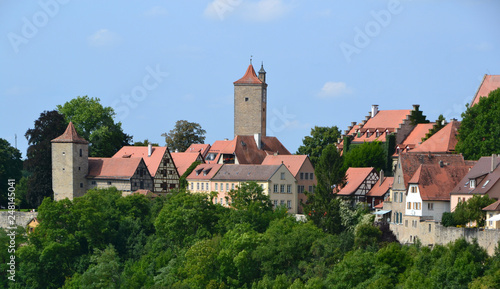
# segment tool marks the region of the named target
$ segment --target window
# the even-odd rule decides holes
[[[83,188],[83,183],[80,183],[80,188]]]
[[[220,198],[220,203],[222,206],[223,202],[223,198]]]
[[[144,189],[144,181],[140,181],[140,189]]]
[[[314,174],[313,173],[309,173],[310,177],[310,180],[313,180],[314,178]]]
[[[107,184],[110,185],[113,183],[110,181],[108,181]]]
[[[244,98],[245,102],[248,102],[249,98],[247,97]]]
[[[429,211],[433,210],[433,203],[428,203],[428,210],[431,210]]]
[[[291,190],[292,189],[292,185],[287,185],[287,193],[292,193]]]
[[[470,180],[470,188],[475,188],[476,184],[475,185],[475,180]]]
[[[400,211],[399,216],[399,223],[402,224],[402,214]]]
[[[204,190],[204,183],[201,183],[201,190]]]
[[[209,183],[206,183],[206,189],[207,191],[210,190],[209,185]]]
[[[304,179],[304,174],[302,171],[300,174],[300,179]]]
[[[281,174],[281,180],[285,180],[285,174],[283,171]]]
[[[397,224],[399,220],[398,217],[399,219],[399,215],[396,211],[394,214],[395,214],[394,219],[395,219],[395,223]]]
[[[220,183],[220,190],[223,191],[224,190],[223,183]]]
[[[300,193],[304,193],[304,187],[302,184],[300,187],[299,185],[300,191]]]
[[[228,198],[226,198],[225,200],[225,204],[227,207],[228,203]]]
[[[200,188],[200,183],[197,182],[196,185],[197,185],[196,188],[198,191]]]
[[[428,227],[428,231],[431,232],[431,224],[429,224]]]
[[[483,185],[482,188],[485,188],[490,181],[491,180],[487,180]]]
[[[278,186],[276,183],[273,187],[273,191],[274,193],[278,193]]]
[[[284,204],[284,200],[280,200],[280,206],[283,206]]]
[[[394,192],[394,202],[397,202],[398,198],[398,192]]]
[[[80,157],[82,157],[82,149],[80,149],[79,152]]]
[[[307,173],[305,173],[305,179],[308,180],[308,178],[309,174]]]
[[[416,186],[411,186],[411,190],[410,188],[411,192],[412,193],[416,193]]]
[[[291,201],[289,200],[287,200],[287,208],[290,209],[291,209]]]
[[[215,183],[215,191],[218,191],[218,183]]]
[[[282,184],[280,186],[280,191],[281,193],[285,193],[285,186],[286,185]]]
[[[217,204],[218,199],[216,198],[214,198],[214,203]]]
[[[312,193],[313,191],[313,186],[309,186],[309,187],[308,191]]]
[[[403,201],[403,192],[400,192],[400,201],[398,201],[402,203]]]
[[[226,191],[229,191],[229,183],[226,183]]]
[[[96,181],[91,181],[92,186],[93,185],[96,185]]]
[[[277,200],[273,200],[273,205],[275,209],[278,205],[278,201]]]
[[[411,202],[407,202],[407,209],[410,210],[411,208]]]
[[[398,184],[402,183],[401,182],[399,174],[398,177]]]
[[[191,189],[192,191],[194,188],[194,184],[192,181],[190,185]]]
[[[231,185],[231,189],[234,190],[235,189],[235,185],[233,182]]]

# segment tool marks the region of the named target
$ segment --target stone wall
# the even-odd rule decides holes
[[[466,241],[471,242],[475,239],[477,239],[479,245],[485,249],[489,255],[493,255],[496,247],[500,239],[500,229],[491,229],[483,230],[484,229],[471,228],[444,227],[440,223],[433,220],[421,221],[417,217],[413,220],[408,218],[408,224],[400,224],[402,225],[391,224],[390,227],[398,239],[398,241],[404,244],[410,244],[415,242],[417,237],[424,246],[432,246],[437,244],[444,245],[463,237]]]
[[[26,227],[29,222],[35,217],[38,215],[38,212],[21,212],[15,211],[14,213],[16,224],[17,226],[21,226]],[[9,216],[11,216],[9,212],[7,211],[1,211],[0,214],[0,227],[5,229],[9,227],[13,227],[9,224]]]

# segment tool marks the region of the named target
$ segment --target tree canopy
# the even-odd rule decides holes
[[[323,127],[315,126],[311,131],[310,136],[305,136],[303,140],[303,144],[298,148],[296,154],[308,155],[314,167],[315,167],[321,155],[323,150],[330,144],[335,144],[341,136],[341,133],[337,126],[327,127]]]
[[[67,125],[63,115],[54,110],[52,111],[45,111],[41,113],[39,118],[34,123],[34,127],[27,130],[25,137],[27,138],[29,146],[27,150],[27,158],[25,162],[25,168],[30,174],[27,183],[26,199],[29,205],[36,208],[40,205],[45,197],[53,197],[52,184],[52,169],[51,140],[63,134]]]
[[[350,167],[373,167],[379,170],[386,168],[386,154],[382,143],[377,141],[372,142],[364,142],[363,144],[353,147],[345,154],[344,159],[344,169],[346,170]]]
[[[178,151],[183,152],[192,144],[203,144],[205,140],[205,135],[206,131],[202,128],[200,124],[183,120],[178,120],[176,123],[174,128],[167,133],[162,134],[165,138],[166,145],[168,146],[171,151]]]
[[[500,153],[500,123],[499,119],[500,113],[500,88],[490,92],[489,97],[482,97],[477,105],[471,106],[467,105],[466,110],[462,115],[462,121],[458,133],[458,142],[455,148],[457,152],[462,153],[465,159],[476,160],[483,156],[487,156]]]
[[[0,138],[0,192],[2,192],[0,195],[0,204],[5,207],[7,207],[7,194],[9,185],[8,182],[9,179],[14,179],[14,182],[19,182],[22,176],[22,172],[23,163],[21,159],[21,154],[19,150],[11,146],[7,140]]]
[[[145,140],[141,142],[142,141],[134,142],[134,144],[132,145],[137,146],[148,146],[150,144],[153,146],[159,146],[159,144],[157,143],[153,143],[151,142],[147,139],[145,139]]]
[[[89,156],[94,157],[111,157],[122,147],[130,144],[132,137],[124,133],[121,126],[121,122],[115,123],[114,119],[115,113],[113,108],[102,106],[99,98],[90,98],[87,96],[80,96],[67,102],[63,105],[57,105],[57,109],[64,117],[67,123],[72,121],[79,135],[89,141]]]
[[[459,202],[456,207],[454,211],[450,213],[443,214],[443,220],[442,222],[444,226],[450,226],[465,225],[470,222],[475,222],[476,226],[481,227],[485,226],[486,215],[486,211],[483,211],[483,207],[484,208],[496,201],[487,195],[479,196],[481,195],[474,195],[473,197],[464,202]]]

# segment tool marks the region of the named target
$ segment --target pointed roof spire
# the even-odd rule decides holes
[[[51,142],[58,143],[73,143],[88,144],[88,141],[78,135],[74,126],[72,122],[70,122],[67,127],[64,133],[60,136],[52,140]]]
[[[260,71],[259,69],[259,74],[265,74],[266,72],[263,67],[263,62],[262,60]]]
[[[244,76],[238,80],[233,83],[235,84],[262,84],[262,82],[257,76],[252,64],[251,63],[248,67],[246,72]]]

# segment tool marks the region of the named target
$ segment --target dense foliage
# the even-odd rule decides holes
[[[45,111],[41,113],[39,118],[34,123],[34,127],[27,130],[25,136],[28,141],[29,146],[27,150],[27,158],[25,162],[25,169],[30,173],[29,177],[26,181],[26,193],[25,197],[28,204],[34,208],[38,207],[42,202],[44,198],[53,196],[52,185],[52,167],[51,140],[63,134],[67,126],[63,115],[54,110],[52,111]]]
[[[178,120],[176,123],[174,128],[167,133],[162,134],[165,138],[166,145],[168,146],[171,151],[178,151],[183,152],[192,144],[204,144],[206,131],[202,128],[200,124],[183,120]]]
[[[473,197],[464,202],[459,202],[456,207],[452,213],[444,213],[442,222],[444,226],[452,226],[465,225],[469,223],[474,223],[475,226],[480,227],[485,227],[486,213],[488,213],[482,209],[495,202],[495,199],[490,198],[488,195],[474,195]]]
[[[500,92],[500,88],[490,92],[489,97],[482,97],[478,103],[470,108],[467,104],[467,109],[462,115],[462,121],[458,133],[458,142],[456,146],[456,151],[462,153],[465,159],[477,160],[482,156],[489,156],[500,153]]]
[[[213,203],[208,195],[180,191],[164,197],[149,199],[141,195],[122,196],[115,188],[88,191],[86,195],[71,202],[67,200],[55,202],[46,197],[39,209],[40,224],[27,240],[18,239],[18,244],[27,243],[17,247],[16,256],[17,267],[16,282],[7,281],[5,270],[1,270],[0,286],[12,288],[324,288],[465,288],[499,288],[500,251],[491,258],[475,243],[470,244],[462,240],[432,249],[418,245],[403,246],[396,242],[383,241],[383,228],[373,226],[371,215],[361,215],[340,203],[340,221],[345,229],[332,233],[325,232],[312,222],[298,221],[281,208],[273,210],[270,202],[256,183],[247,183],[240,190],[231,192],[232,203],[239,209],[232,209]],[[0,229],[0,260],[3,265],[9,257],[6,246],[9,237]]]
[[[21,159],[21,154],[19,150],[11,146],[7,140],[0,138],[0,199],[0,203],[2,206],[7,207],[7,192],[9,185],[7,180],[12,179],[19,181],[22,175],[22,171],[23,163]]]
[[[341,136],[341,132],[337,126],[327,127],[321,127],[315,126],[311,131],[310,136],[305,136],[303,140],[302,139],[303,144],[297,150],[296,154],[308,155],[314,167],[315,167],[324,149],[330,144],[335,144]]]
[[[378,141],[371,142],[364,142],[363,144],[355,146],[351,145],[351,147],[344,157],[344,169],[346,170],[350,167],[373,167],[378,170],[383,170],[387,167],[386,153],[384,149],[383,143]]]
[[[86,96],[80,96],[67,102],[63,105],[57,105],[57,109],[64,117],[67,123],[72,121],[79,135],[89,141],[89,157],[111,157],[120,149],[125,145],[129,145],[132,140],[132,136],[125,134],[122,129],[120,121],[115,123],[114,119],[115,113],[113,107],[105,107],[100,103],[100,99]]]

